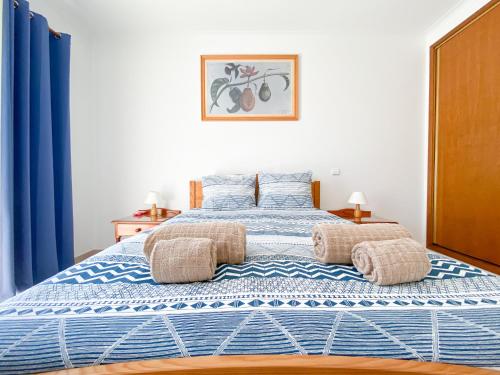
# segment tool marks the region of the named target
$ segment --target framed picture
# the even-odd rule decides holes
[[[201,55],[201,77],[202,121],[214,121],[245,121],[258,120],[262,121],[275,120],[298,120],[298,55]]]

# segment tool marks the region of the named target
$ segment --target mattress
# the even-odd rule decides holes
[[[500,278],[472,266],[430,251],[432,270],[424,281],[383,287],[371,284],[352,266],[324,264],[314,261],[311,231],[313,225],[320,222],[345,223],[343,219],[316,209],[278,211],[257,209],[244,211],[191,210],[163,224],[225,220],[242,222],[247,228],[247,258],[242,265],[220,265],[213,280],[201,283],[158,285],[152,279],[142,249],[147,232],[125,240],[66,270],[0,305],[0,373],[27,373],[138,360],[209,355],[262,354],[310,354],[362,356],[407,359],[489,367],[500,367]]]

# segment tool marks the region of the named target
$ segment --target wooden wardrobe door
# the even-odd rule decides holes
[[[500,266],[500,10],[499,1],[493,1],[437,43],[431,49],[431,96],[429,189],[428,244],[443,248]]]

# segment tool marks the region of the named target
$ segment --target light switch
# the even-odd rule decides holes
[[[331,175],[340,175],[341,173],[340,169],[338,168],[332,168],[331,171]]]

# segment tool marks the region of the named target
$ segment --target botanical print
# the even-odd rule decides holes
[[[203,111],[204,119],[209,119],[213,117],[219,119],[267,119],[292,119],[296,112],[295,85],[296,68],[294,59],[239,59],[231,59],[205,60],[204,67],[204,103]]]

